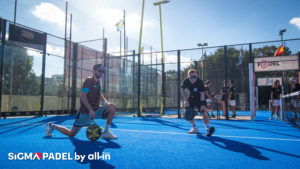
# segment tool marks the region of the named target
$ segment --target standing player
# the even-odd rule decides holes
[[[276,120],[279,120],[280,103],[280,95],[282,91],[280,84],[280,81],[278,80],[277,79],[274,83],[274,84],[271,90],[271,99],[272,109],[272,113],[270,119],[271,121],[273,117],[273,116],[276,110]]]
[[[236,106],[235,93],[234,80],[230,80],[229,83],[229,97],[228,99],[229,105],[232,111],[232,118],[235,118],[236,116]]]
[[[223,84],[222,88],[221,86],[220,92],[222,96],[221,100],[222,102],[221,101],[222,105],[222,110],[225,117],[226,115],[226,107],[225,106],[229,107],[227,106],[229,105],[225,105],[225,99],[227,99],[226,96],[226,90],[228,90],[228,86],[226,89],[226,83],[224,79]]]
[[[198,77],[196,70],[192,69],[188,71],[188,77],[182,82],[181,89],[181,93],[184,98],[185,118],[187,120],[192,124],[192,129],[187,133],[192,134],[198,134],[199,132],[197,126],[196,126],[194,118],[198,111],[199,111],[199,109],[203,116],[203,119],[206,130],[206,136],[210,137],[214,132],[215,131],[214,127],[209,127],[209,118],[207,112],[206,104],[205,99],[204,87],[203,83]],[[188,98],[184,90],[184,89],[188,89],[190,94]]]
[[[47,123],[46,130],[46,136],[51,136],[54,129],[58,130],[61,133],[70,137],[74,137],[83,126],[88,126],[93,118],[100,118],[107,119],[104,131],[102,134],[102,139],[118,139],[113,133],[109,131],[109,128],[115,115],[116,107],[115,105],[108,102],[103,95],[100,84],[100,80],[105,72],[105,68],[100,64],[96,64],[93,68],[93,76],[87,78],[84,82],[81,91],[80,100],[80,104],[79,112],[77,113],[75,121],[71,130],[59,125],[51,123],[52,122]],[[99,107],[100,99],[103,101],[104,105],[103,107]]]
[[[215,117],[213,114],[213,102],[214,102],[216,101],[214,97],[212,96],[216,93],[215,92],[211,92],[210,90],[211,82],[208,80],[206,80],[204,84],[205,84],[205,97],[206,103],[209,105],[207,106],[212,105],[210,106],[211,110],[210,108],[211,113],[211,117]]]
[[[292,103],[294,111],[294,119],[292,120],[297,120],[297,113],[300,113],[300,94],[298,95],[293,97],[292,99]],[[300,91],[300,87],[299,82],[298,84],[295,78],[290,78],[290,82],[292,90],[292,93]]]

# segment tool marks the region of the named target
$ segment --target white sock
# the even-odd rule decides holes
[[[209,129],[209,123],[206,123],[204,124],[206,129]]]
[[[53,122],[50,127],[54,130],[56,127],[56,126]]]
[[[105,132],[109,132],[109,127],[111,126],[106,124],[104,131]]]

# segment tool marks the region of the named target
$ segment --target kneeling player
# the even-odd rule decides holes
[[[100,80],[102,76],[106,69],[100,64],[96,64],[93,68],[93,75],[85,80],[81,91],[80,100],[81,105],[78,113],[77,113],[75,121],[71,130],[59,125],[49,122],[46,127],[46,136],[52,136],[53,129],[55,129],[64,134],[70,137],[74,137],[83,126],[88,126],[93,118],[98,118],[107,119],[104,131],[102,134],[102,139],[118,139],[113,133],[109,131],[110,124],[111,124],[115,114],[116,109],[115,105],[108,102],[103,95],[100,84]],[[104,106],[99,108],[100,98],[104,102]]]

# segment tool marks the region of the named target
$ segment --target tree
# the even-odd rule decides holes
[[[32,66],[33,68],[33,57],[28,55],[26,49],[22,48],[9,46],[5,46],[4,67],[4,78],[3,89],[2,93],[8,95],[8,94],[17,95],[40,95],[40,82],[33,71]]]

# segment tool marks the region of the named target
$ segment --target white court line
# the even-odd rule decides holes
[[[133,132],[146,133],[163,134],[183,135],[196,136],[193,134],[184,133],[174,132],[167,132],[155,131],[139,130],[121,129],[115,129],[111,128],[110,130],[120,131]],[[215,135],[215,133],[213,136],[223,137],[234,138],[251,139],[269,140],[287,141],[293,141],[300,142],[300,139],[292,139],[274,138],[256,137],[237,136],[235,136],[219,135]],[[17,124],[10,124],[13,125],[20,125],[24,124],[39,125],[44,124],[42,123],[21,123]],[[62,125],[61,126],[71,127],[74,125]],[[200,134],[202,135],[206,137],[205,134]]]

